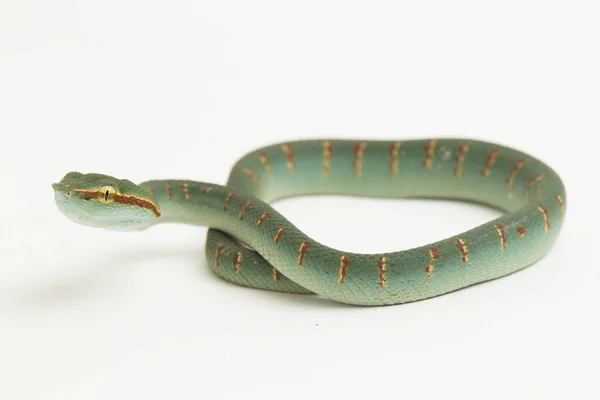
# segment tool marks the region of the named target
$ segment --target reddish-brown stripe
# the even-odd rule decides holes
[[[439,248],[430,248],[428,254],[429,252],[429,256],[432,261],[426,265],[425,270],[426,273],[428,278],[431,278],[434,268],[434,263],[437,259],[441,258],[438,253]]]
[[[271,217],[272,215],[269,213],[265,213],[260,216],[260,217],[257,221],[256,226],[259,227],[264,223],[266,219]]]
[[[240,270],[240,267],[243,257],[241,252],[237,252],[233,254],[233,264],[234,270],[237,274]]]
[[[279,228],[278,231],[275,236],[273,241],[276,245],[280,240],[282,235],[285,234],[285,230],[283,228]]]
[[[281,274],[280,273],[277,269],[273,268],[273,280],[275,281],[279,281],[280,279]]]
[[[346,274],[346,270],[347,266],[351,263],[350,259],[345,255],[340,258],[340,265],[338,277],[338,283],[343,283]]]
[[[500,150],[496,147],[494,147],[486,158],[486,165],[484,169],[482,171],[482,175],[487,178],[490,174],[491,169],[495,163],[497,158],[500,153]]]
[[[547,234],[550,228],[549,218],[549,214],[547,209],[546,208],[542,206],[538,206],[538,210],[542,213],[544,219],[545,225],[545,234]]]
[[[331,141],[327,140],[326,139],[323,143],[323,170],[322,172],[323,176],[328,176],[330,172],[331,164],[332,150],[332,146]]]
[[[564,203],[562,197],[559,195],[555,195],[554,197],[559,205],[560,217],[562,220],[564,217]]]
[[[434,268],[432,264],[427,264],[426,268],[425,266],[425,271],[428,278],[431,278]]]
[[[172,185],[170,184],[166,184],[166,190],[168,202],[172,200]]]
[[[302,265],[304,258],[308,251],[308,249],[312,247],[312,244],[308,242],[304,242],[300,245],[299,250],[299,252],[297,262],[298,265]]]
[[[360,177],[362,170],[362,164],[363,160],[364,152],[367,146],[365,142],[357,142],[353,147],[354,160],[353,162],[354,172],[353,177],[356,178]]]
[[[521,225],[520,224],[517,228],[517,233],[519,234],[520,238],[523,238],[526,232],[525,228]]]
[[[522,159],[518,159],[514,165],[509,176],[506,181],[507,186],[509,190],[512,188],[512,185],[516,176],[518,172],[524,165],[525,161]]]
[[[382,288],[386,286],[386,281],[387,281],[386,277],[387,263],[386,257],[380,257],[377,261],[377,265],[379,272],[379,284]]]
[[[212,189],[211,187],[203,187],[201,190],[201,192],[203,195],[207,195]]]
[[[227,206],[226,205],[230,203],[233,199],[235,196],[235,194],[231,192],[230,192],[225,199],[225,203],[222,207],[222,210],[225,211],[227,210]]]
[[[154,203],[148,200],[131,195],[125,195],[117,193],[115,196],[115,202],[123,204],[129,204],[137,206],[151,210],[156,216],[156,217],[160,217],[161,213],[157,207]]]
[[[251,202],[247,202],[243,207],[238,216],[238,219],[243,220],[243,217],[245,213],[250,207],[254,205],[255,204]]]
[[[262,187],[258,179],[255,174],[251,170],[244,168],[243,167],[242,171],[255,185],[257,188],[260,194],[262,195]]]
[[[156,216],[156,217],[160,217],[161,213],[156,205],[151,201],[146,199],[131,195],[124,195],[116,192],[115,196],[114,201],[121,204],[128,204],[148,209],[152,211]],[[75,190],[76,193],[83,195],[83,199],[87,200],[96,199],[98,195],[98,190]]]
[[[500,238],[500,245],[501,251],[502,251],[506,250],[506,246],[507,240],[505,235],[505,231],[504,227],[500,224],[495,224],[495,228]]]
[[[187,183],[183,183],[182,185],[181,183],[181,190],[183,194],[183,200],[189,200],[188,185]]]
[[[289,144],[285,143],[281,145],[281,147],[285,155],[287,162],[287,167],[290,172],[294,172],[295,168],[294,154],[293,150]]]
[[[76,193],[80,194],[84,197],[82,198],[87,201],[88,200],[97,198],[98,192],[97,190],[90,191],[80,190],[76,190]]]
[[[272,172],[270,164],[265,154],[261,152],[261,153],[258,154],[258,157],[260,161],[271,178],[272,178]]]
[[[467,144],[463,144],[459,146],[459,148],[458,153],[456,157],[456,163],[457,161],[454,171],[454,175],[457,176],[461,176],[462,174],[462,166],[464,162],[464,160],[469,150],[469,146]]]
[[[397,160],[401,143],[402,142],[397,141],[393,141],[390,145],[389,149],[390,159],[390,174],[392,179],[396,177],[398,173],[398,160]]]
[[[433,159],[434,153],[435,155],[436,140],[428,140],[424,148],[425,154],[424,164],[425,168],[430,169],[432,165]]]
[[[459,238],[456,243],[456,245],[459,250],[461,254],[462,260],[463,262],[467,262],[468,260],[468,247],[465,242],[462,238]]]
[[[218,267],[220,265],[219,258],[221,255],[224,248],[224,245],[222,244],[218,244],[215,250],[215,259],[214,263],[215,267]]]
[[[544,178],[544,176],[540,174],[538,174],[531,179],[524,191],[524,197],[527,198],[532,187],[538,182]]]
[[[438,253],[439,248],[430,248],[429,253],[430,258],[433,260],[439,259],[440,257]]]

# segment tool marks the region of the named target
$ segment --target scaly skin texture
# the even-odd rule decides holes
[[[169,180],[143,182],[139,186],[145,189],[144,200],[150,199],[160,212],[160,217],[146,211],[144,224],[111,215],[109,220],[95,197],[75,204],[98,217],[98,227],[113,224],[113,228],[136,225],[141,229],[158,222],[191,223],[210,227],[206,244],[207,260],[213,271],[222,278],[240,285],[285,292],[315,293],[339,302],[361,305],[383,305],[404,303],[429,298],[512,273],[534,263],[548,252],[556,239],[562,225],[566,208],[566,197],[562,181],[551,168],[530,155],[499,145],[480,141],[453,139],[386,141],[313,140],[279,144],[256,150],[240,159],[233,168],[226,186],[190,181]],[[397,252],[374,254],[361,254],[331,248],[308,237],[267,203],[277,199],[306,194],[338,194],[377,197],[410,197],[455,199],[483,203],[505,211],[503,216],[466,232],[428,245]],[[85,182],[92,187],[105,184],[96,174],[94,182]],[[66,178],[59,185],[70,187],[79,185]],[[72,211],[64,207],[60,209],[67,215]],[[141,202],[148,210],[153,207]],[[140,206],[127,204],[125,208]]]

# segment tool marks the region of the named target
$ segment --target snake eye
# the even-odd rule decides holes
[[[104,186],[100,188],[99,188],[97,192],[97,197],[98,201],[102,204],[108,204],[112,203],[115,199],[116,195],[116,191],[114,187],[110,186]]]

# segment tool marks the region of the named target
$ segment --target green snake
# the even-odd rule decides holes
[[[312,293],[340,302],[359,305],[391,305],[430,298],[512,273],[534,263],[548,252],[555,241],[563,223],[566,207],[565,189],[559,175],[544,163],[532,156],[508,147],[481,140],[439,139],[394,141],[348,140],[312,140],[288,142],[258,149],[242,157],[234,166],[226,186],[185,180],[152,180],[139,184],[99,174],[68,173],[60,182],[53,185],[57,206],[64,215],[80,224],[122,231],[141,230],[161,222],[187,223],[209,227],[205,249],[209,266],[219,277],[240,285],[283,292]],[[504,211],[503,216],[460,234],[423,246],[395,252],[372,254],[362,254],[331,248],[310,238],[268,204],[276,199],[307,194],[332,194],[377,197],[407,197],[455,199],[486,204]],[[401,223],[391,216],[389,221],[381,221],[402,229]]]

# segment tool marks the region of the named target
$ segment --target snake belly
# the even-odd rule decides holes
[[[404,303],[430,298],[512,273],[534,263],[550,250],[562,226],[566,208],[565,189],[559,176],[547,165],[530,155],[502,145],[482,141],[440,138],[424,140],[386,141],[356,140],[311,140],[290,142],[257,149],[241,158],[233,167],[226,186],[189,181],[150,181],[141,185],[152,189],[163,213],[160,220],[210,226],[206,243],[206,257],[213,271],[222,278],[240,285],[283,292],[312,293],[343,303],[372,306]],[[395,252],[361,254],[329,247],[310,238],[267,203],[278,199],[309,194],[327,194],[395,198],[407,197],[452,199],[485,204],[504,211],[502,216],[468,231],[427,245]],[[401,226],[392,216],[386,223]]]

